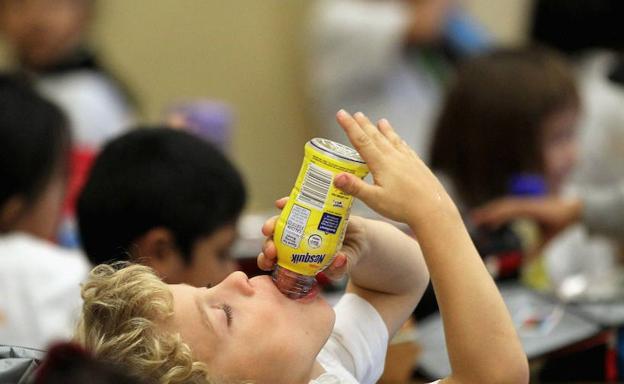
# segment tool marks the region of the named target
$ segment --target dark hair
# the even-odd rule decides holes
[[[567,107],[579,107],[579,99],[573,75],[563,58],[548,49],[535,47],[499,50],[471,60],[461,65],[447,96],[435,130],[432,150],[431,167],[437,171],[441,171],[453,181],[460,197],[470,208],[507,193],[507,184],[511,176],[521,173],[542,173],[544,167],[541,149],[542,132],[544,121],[550,114]]]
[[[70,135],[63,113],[54,105],[38,95],[32,87],[24,79],[0,73],[0,209],[12,196],[22,196],[28,204],[38,198],[56,171],[67,173],[70,145]]]
[[[624,49],[624,39],[622,35],[622,20],[624,16],[624,2],[620,0],[537,0],[533,6],[532,23],[530,27],[530,34],[533,39],[541,44],[545,44],[562,51],[571,54],[577,53],[589,49],[600,48],[618,50]]]
[[[177,245],[187,263],[191,262],[190,250],[196,240],[237,219],[244,206],[246,194],[241,176],[231,162],[213,145],[189,133],[162,127],[140,127],[108,143],[96,160],[78,202],[78,218],[82,244],[91,262],[95,264],[128,259],[133,246],[133,242],[153,228],[164,227],[173,233]]]
[[[35,372],[33,379],[34,384],[80,384],[84,383],[99,384],[129,384],[148,383],[146,381],[137,377],[131,376],[120,367],[113,364],[107,361],[100,361],[91,356],[91,354],[78,345],[70,343],[60,343],[51,347],[42,363]]]

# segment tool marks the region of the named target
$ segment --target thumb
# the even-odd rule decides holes
[[[338,188],[344,192],[360,199],[366,203],[371,197],[374,187],[368,184],[361,179],[352,174],[346,173],[341,173],[334,178],[334,185]]]

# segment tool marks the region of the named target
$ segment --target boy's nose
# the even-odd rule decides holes
[[[253,294],[254,292],[253,286],[249,283],[249,279],[245,272],[237,271],[230,274],[223,282],[224,288],[228,289],[232,289],[238,292],[248,296]]]

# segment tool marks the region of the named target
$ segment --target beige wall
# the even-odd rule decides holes
[[[300,164],[304,142],[313,135],[303,96],[302,62],[301,49],[298,43],[308,0],[103,0],[98,2],[98,18],[93,33],[93,39],[108,63],[128,84],[141,102],[143,116],[150,121],[156,121],[167,104],[181,98],[215,98],[225,100],[235,107],[237,117],[233,153],[250,186],[251,210],[270,208],[274,199],[288,193]],[[517,42],[522,40],[529,0],[464,0],[469,8],[494,34],[505,42]],[[7,61],[0,45],[0,64]]]
[[[237,115],[233,152],[235,160],[242,170],[250,187],[251,209],[271,207],[274,199],[288,193],[300,164],[304,143],[310,135],[304,116],[305,106],[302,101],[301,63],[298,51],[298,26],[304,14],[304,1],[265,0],[225,1],[190,0],[106,0],[100,2],[99,20],[94,32],[94,39],[109,62],[129,84],[141,101],[145,117],[152,121],[158,119],[164,106],[176,99],[202,97],[222,99],[234,106]]]
[[[532,0],[460,0],[485,26],[500,41],[505,44],[517,44],[526,41],[527,23],[532,4]]]

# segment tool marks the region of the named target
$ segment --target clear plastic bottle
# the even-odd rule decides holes
[[[273,281],[281,292],[289,298],[296,299],[306,296],[312,289],[316,283],[316,279],[315,276],[307,276],[277,265],[272,274]]]

